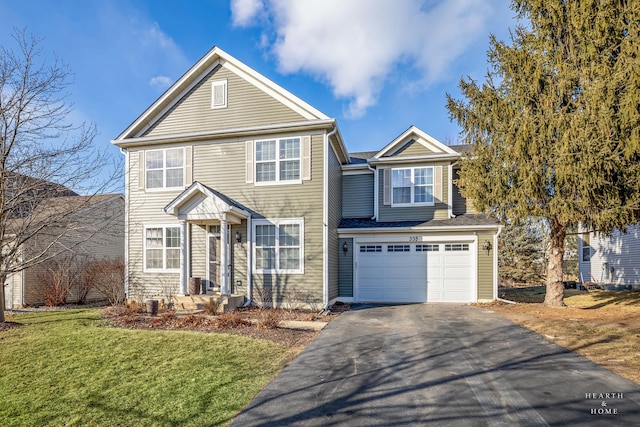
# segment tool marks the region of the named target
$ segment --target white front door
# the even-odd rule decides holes
[[[7,310],[12,308],[13,304],[13,275],[8,275],[5,281],[4,286],[4,297],[5,301],[4,306]]]
[[[207,237],[207,289],[216,292],[220,292],[220,288],[222,284],[221,268],[222,254],[220,247],[222,240],[220,237],[220,225],[210,225],[208,230]],[[231,252],[230,253],[231,246],[230,242],[227,242],[227,253],[229,257],[229,263],[232,264],[231,260],[233,256]],[[231,227],[228,227],[228,231],[227,236],[231,236]],[[230,271],[228,267],[226,271]]]
[[[220,291],[221,280],[220,271],[220,226],[209,226],[209,231],[207,237],[208,241],[207,242],[208,261],[207,268],[207,289],[214,291]]]

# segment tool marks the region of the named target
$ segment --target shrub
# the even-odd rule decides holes
[[[260,320],[259,318],[258,325],[259,327],[267,329],[276,329],[283,317],[282,311],[275,309],[266,309],[261,312]]]
[[[212,300],[208,302],[203,305],[203,308],[206,314],[211,315],[217,315],[221,305],[219,301],[215,299],[212,299]]]
[[[215,324],[220,327],[225,328],[232,328],[244,326],[250,326],[251,322],[246,319],[242,317],[241,313],[236,311],[231,311],[233,312],[224,313],[218,316],[215,320]]]
[[[77,264],[71,257],[59,257],[47,261],[42,264],[42,270],[37,273],[37,277],[42,287],[45,306],[59,306],[65,304],[72,288],[78,283],[79,279]]]
[[[124,284],[124,261],[121,257],[114,259],[108,259],[93,261],[88,263],[85,272],[85,276],[90,278],[93,283],[93,288],[102,293],[111,305],[121,305],[125,303],[126,299]]]

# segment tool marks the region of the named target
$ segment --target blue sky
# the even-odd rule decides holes
[[[458,96],[458,80],[465,75],[483,81],[487,67],[486,53],[491,32],[504,41],[516,23],[506,0],[203,0],[181,1],[157,0],[1,0],[0,5],[0,45],[13,48],[12,27],[24,28],[42,41],[45,54],[55,54],[69,65],[75,77],[70,90],[75,109],[72,119],[75,123],[84,121],[96,123],[99,134],[94,144],[118,157],[118,151],[110,143],[180,76],[215,44],[337,121],[350,152],[379,150],[411,125],[417,126],[441,141],[450,144],[456,141],[459,130],[448,118],[445,93]]]

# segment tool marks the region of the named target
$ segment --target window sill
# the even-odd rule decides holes
[[[269,186],[290,185],[298,185],[302,184],[302,180],[292,180],[290,181],[259,181],[261,182],[255,181],[254,184],[256,186]]]
[[[435,206],[435,202],[432,202],[428,203],[413,203],[395,204],[391,203],[391,207],[430,207]]]

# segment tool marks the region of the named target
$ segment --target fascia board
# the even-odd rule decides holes
[[[332,118],[327,120],[319,120],[269,125],[264,125],[251,127],[226,129],[213,131],[149,137],[129,138],[125,140],[113,140],[112,143],[122,148],[130,148],[134,147],[167,143],[191,142],[204,140],[261,135],[280,132],[291,132],[317,130],[331,128],[335,122]]]

